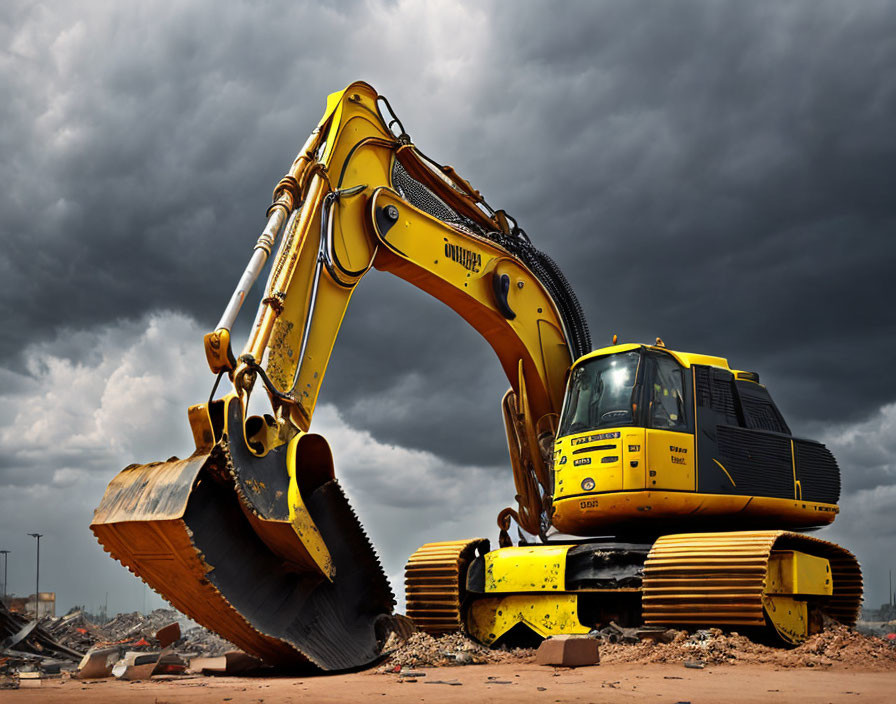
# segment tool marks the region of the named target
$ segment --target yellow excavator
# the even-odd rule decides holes
[[[208,400],[187,409],[196,448],[191,457],[126,467],[110,482],[90,527],[106,550],[184,613],[246,650],[275,665],[310,664],[326,672],[357,668],[376,661],[390,632],[401,627],[390,586],[372,547],[335,477],[332,449],[309,427],[331,352],[353,290],[371,268],[393,273],[450,306],[493,347],[511,386],[501,401],[518,504],[499,514],[499,548],[492,550],[484,538],[424,545],[409,559],[405,579],[407,612],[419,628],[434,634],[462,629],[488,646],[523,636],[584,633],[608,623],[645,627],[712,626],[764,629],[790,643],[803,641],[827,616],[853,625],[862,597],[861,569],[848,550],[804,534],[835,519],[840,488],[839,468],[830,452],[820,443],[795,438],[756,373],[731,369],[724,358],[671,351],[662,344],[617,344],[593,351],[581,306],[555,262],[536,249],[511,215],[496,209],[450,167],[437,164],[414,145],[386,99],[364,82],[329,96],[323,117],[274,191],[265,226],[220,321],[203,340],[210,369],[217,377]],[[230,336],[242,304],[273,253],[270,271],[248,339],[237,356]],[[250,395],[259,383],[266,391],[270,412],[246,417]],[[219,399],[215,391],[225,375],[233,388]],[[521,528],[516,546],[508,534],[512,520]]]

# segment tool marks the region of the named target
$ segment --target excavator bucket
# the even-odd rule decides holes
[[[326,672],[356,668],[375,662],[392,627],[393,595],[375,552],[335,478],[328,446],[319,436],[303,435],[260,456],[251,452],[242,431],[242,406],[234,396],[226,399],[226,427],[215,443],[186,459],[128,466],[111,481],[90,526],[105,550],[185,614],[269,664],[292,667],[310,664]]]

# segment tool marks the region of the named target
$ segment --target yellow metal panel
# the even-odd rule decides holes
[[[213,373],[219,373],[223,371],[232,369],[230,331],[226,329],[221,329],[204,335],[204,343],[207,361]]]
[[[481,334],[494,349],[511,384],[518,391],[518,365],[522,359],[530,407],[534,422],[546,414],[558,412],[561,407],[565,376],[570,360],[566,344],[552,344],[543,323],[559,328],[561,319],[555,303],[537,278],[523,265],[495,243],[454,231],[430,215],[413,207],[392,191],[382,188],[373,193],[371,208],[394,206],[400,214],[396,223],[382,236],[380,249],[375,260],[376,268],[395,274],[434,296],[453,309]],[[517,314],[513,319],[507,319],[498,311],[493,286],[493,276],[506,276],[511,280],[506,304]]]
[[[585,634],[590,631],[590,627],[582,625],[578,618],[577,596],[573,593],[542,595],[514,595],[497,598],[485,598],[474,601],[467,613],[466,624],[468,632],[477,640],[486,645],[491,645],[499,638],[520,622],[525,624],[542,637],[565,634]]]
[[[188,416],[197,452],[209,452],[215,443],[214,433],[210,417],[209,417],[207,404],[196,404],[188,408]]]
[[[624,475],[623,460],[624,456],[623,435],[628,435],[632,429],[626,428],[610,428],[586,432],[560,438],[555,444],[555,455],[554,468],[556,472],[555,498],[561,498],[565,496],[580,496],[587,493],[600,493],[621,491],[624,487]],[[643,477],[643,463],[639,463],[639,467],[635,468]],[[643,437],[643,431],[634,428],[634,434]],[[640,445],[639,452],[643,452],[643,443],[636,441],[634,445]],[[587,480],[593,481],[593,487],[588,488]],[[639,489],[644,485],[635,483]]]
[[[643,347],[649,349],[670,354],[681,364],[685,367],[689,367],[695,364],[712,366],[730,370],[728,362],[725,358],[695,353],[681,352],[652,345],[626,343],[597,349],[575,361],[573,367],[577,366],[583,362],[594,358],[638,349]]]
[[[769,559],[768,572],[765,590],[766,594],[787,595],[832,595],[833,589],[830,562],[824,558],[797,551],[774,551]]]
[[[694,438],[692,434],[655,429],[648,429],[646,433],[647,439],[648,488],[660,490],[695,491],[696,486]]]
[[[622,490],[629,491],[644,489],[648,487],[647,480],[648,471],[646,437],[646,431],[642,428],[623,429],[622,436],[623,481]]]
[[[328,95],[326,109],[320,124],[322,126],[332,118],[331,123],[338,126],[347,120],[345,115],[347,108],[356,109],[355,105],[360,106],[369,111],[376,111],[377,92],[373,87],[364,82],[356,82],[349,85],[345,90],[336,92]],[[331,131],[328,135],[325,149],[321,159],[323,163],[329,165],[334,161],[334,154],[340,145],[340,141],[335,138],[335,134]],[[374,117],[378,124],[380,119]],[[385,134],[381,128],[381,133]],[[388,137],[392,137],[391,133]]]
[[[809,634],[809,623],[807,602],[787,596],[775,596],[763,595],[762,599],[765,612],[778,634],[787,642],[793,644],[798,644],[804,641]]]
[[[367,216],[367,196],[372,188],[355,195],[340,197],[334,220],[333,245],[335,259],[342,268],[347,279],[352,279],[345,272],[361,272],[368,268],[377,248],[373,238],[365,236],[359,231]],[[348,147],[352,148],[351,158],[339,184],[339,188],[348,189],[369,184],[388,183],[393,159],[392,151],[383,148],[382,143],[378,140],[365,144],[345,144],[340,147],[340,154],[344,148],[348,158]],[[354,127],[352,142],[361,138],[378,136],[368,121],[360,117],[354,117],[348,127]]]
[[[573,368],[586,361],[591,359],[608,355],[640,349],[645,346],[641,344],[626,343],[597,349],[581,357],[574,362]]]
[[[558,485],[554,498],[552,523],[559,531],[572,535],[605,535],[608,528],[628,521],[644,523],[647,518],[656,526],[662,520],[664,529],[671,529],[679,521],[716,516],[723,518],[726,526],[733,530],[755,525],[758,519],[767,522],[773,521],[789,529],[802,528],[831,523],[839,511],[837,505],[790,499],[663,490],[623,491],[589,495],[583,493],[574,479],[570,481],[568,473],[558,472]]]
[[[720,357],[696,353],[680,352],[663,348],[652,347],[648,346],[652,349],[659,351],[664,351],[670,354],[681,364],[685,367],[689,367],[696,364],[718,367],[725,369],[729,369],[729,365],[727,359]]]
[[[485,555],[485,593],[559,591],[565,590],[565,574],[566,558],[570,545],[542,545],[529,547],[509,547],[490,552]]]
[[[569,363],[569,351],[562,328],[553,321],[542,318],[537,323],[542,355],[542,375],[548,386],[548,393],[551,398],[557,400],[556,411],[559,415],[565,391],[565,376]]]
[[[289,477],[288,501],[290,524],[301,541],[302,546],[320,570],[331,581],[335,575],[335,570],[330,553],[314,521],[305,505],[296,481],[296,448],[303,433],[299,433],[289,443],[287,455],[287,470]]]
[[[310,212],[307,221],[297,218],[284,234],[284,261],[278,261],[275,266],[295,270],[291,279],[274,277],[274,290],[266,291],[269,300],[283,294],[282,309],[274,325],[268,345],[268,375],[280,390],[293,392],[303,408],[293,419],[300,428],[306,429],[313,412],[332,349],[353,290],[334,281],[326,270],[322,272],[314,309],[310,310],[314,272],[317,266],[321,227],[321,212],[310,192],[304,208]],[[324,162],[330,170],[332,179],[339,173],[342,181],[327,185],[346,189],[359,185],[388,183],[393,151],[384,147],[384,140],[391,139],[375,114],[376,92],[359,82],[337,96],[359,95],[359,101],[340,102],[333,115]],[[368,237],[362,225],[365,220],[367,200],[361,193],[341,198],[333,207],[333,254],[338,264],[355,276],[339,272],[351,284],[356,283],[369,268],[376,249],[374,241]],[[303,359],[299,359],[305,322],[311,313],[315,322],[309,331]]]

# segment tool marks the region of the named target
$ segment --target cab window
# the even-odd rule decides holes
[[[633,395],[641,356],[639,350],[592,359],[580,364],[573,370],[567,393],[566,403],[561,419],[559,436],[608,427],[627,426],[635,424]]]
[[[684,387],[684,376],[682,367],[673,359],[664,355],[650,355],[649,370],[648,394],[649,398],[649,428],[686,432],[688,428]]]

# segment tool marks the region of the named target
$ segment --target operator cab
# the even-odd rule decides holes
[[[830,524],[836,514],[840,488],[839,469],[831,453],[821,443],[793,438],[779,410],[755,373],[731,370],[724,358],[671,351],[662,346],[627,344],[601,349],[579,359],[571,369],[554,449],[553,466],[554,527],[565,533],[588,536],[606,533],[608,529],[637,526],[643,531],[651,522],[662,522],[665,533],[671,525],[699,530],[702,522],[717,528],[720,514],[732,517],[726,527],[780,527],[801,528]]]
[[[635,350],[591,358],[573,368],[561,421],[559,436],[565,436],[602,428],[621,426],[647,427],[682,432],[691,432],[692,413],[688,413],[690,401],[684,381],[684,369],[671,355],[641,348]]]

